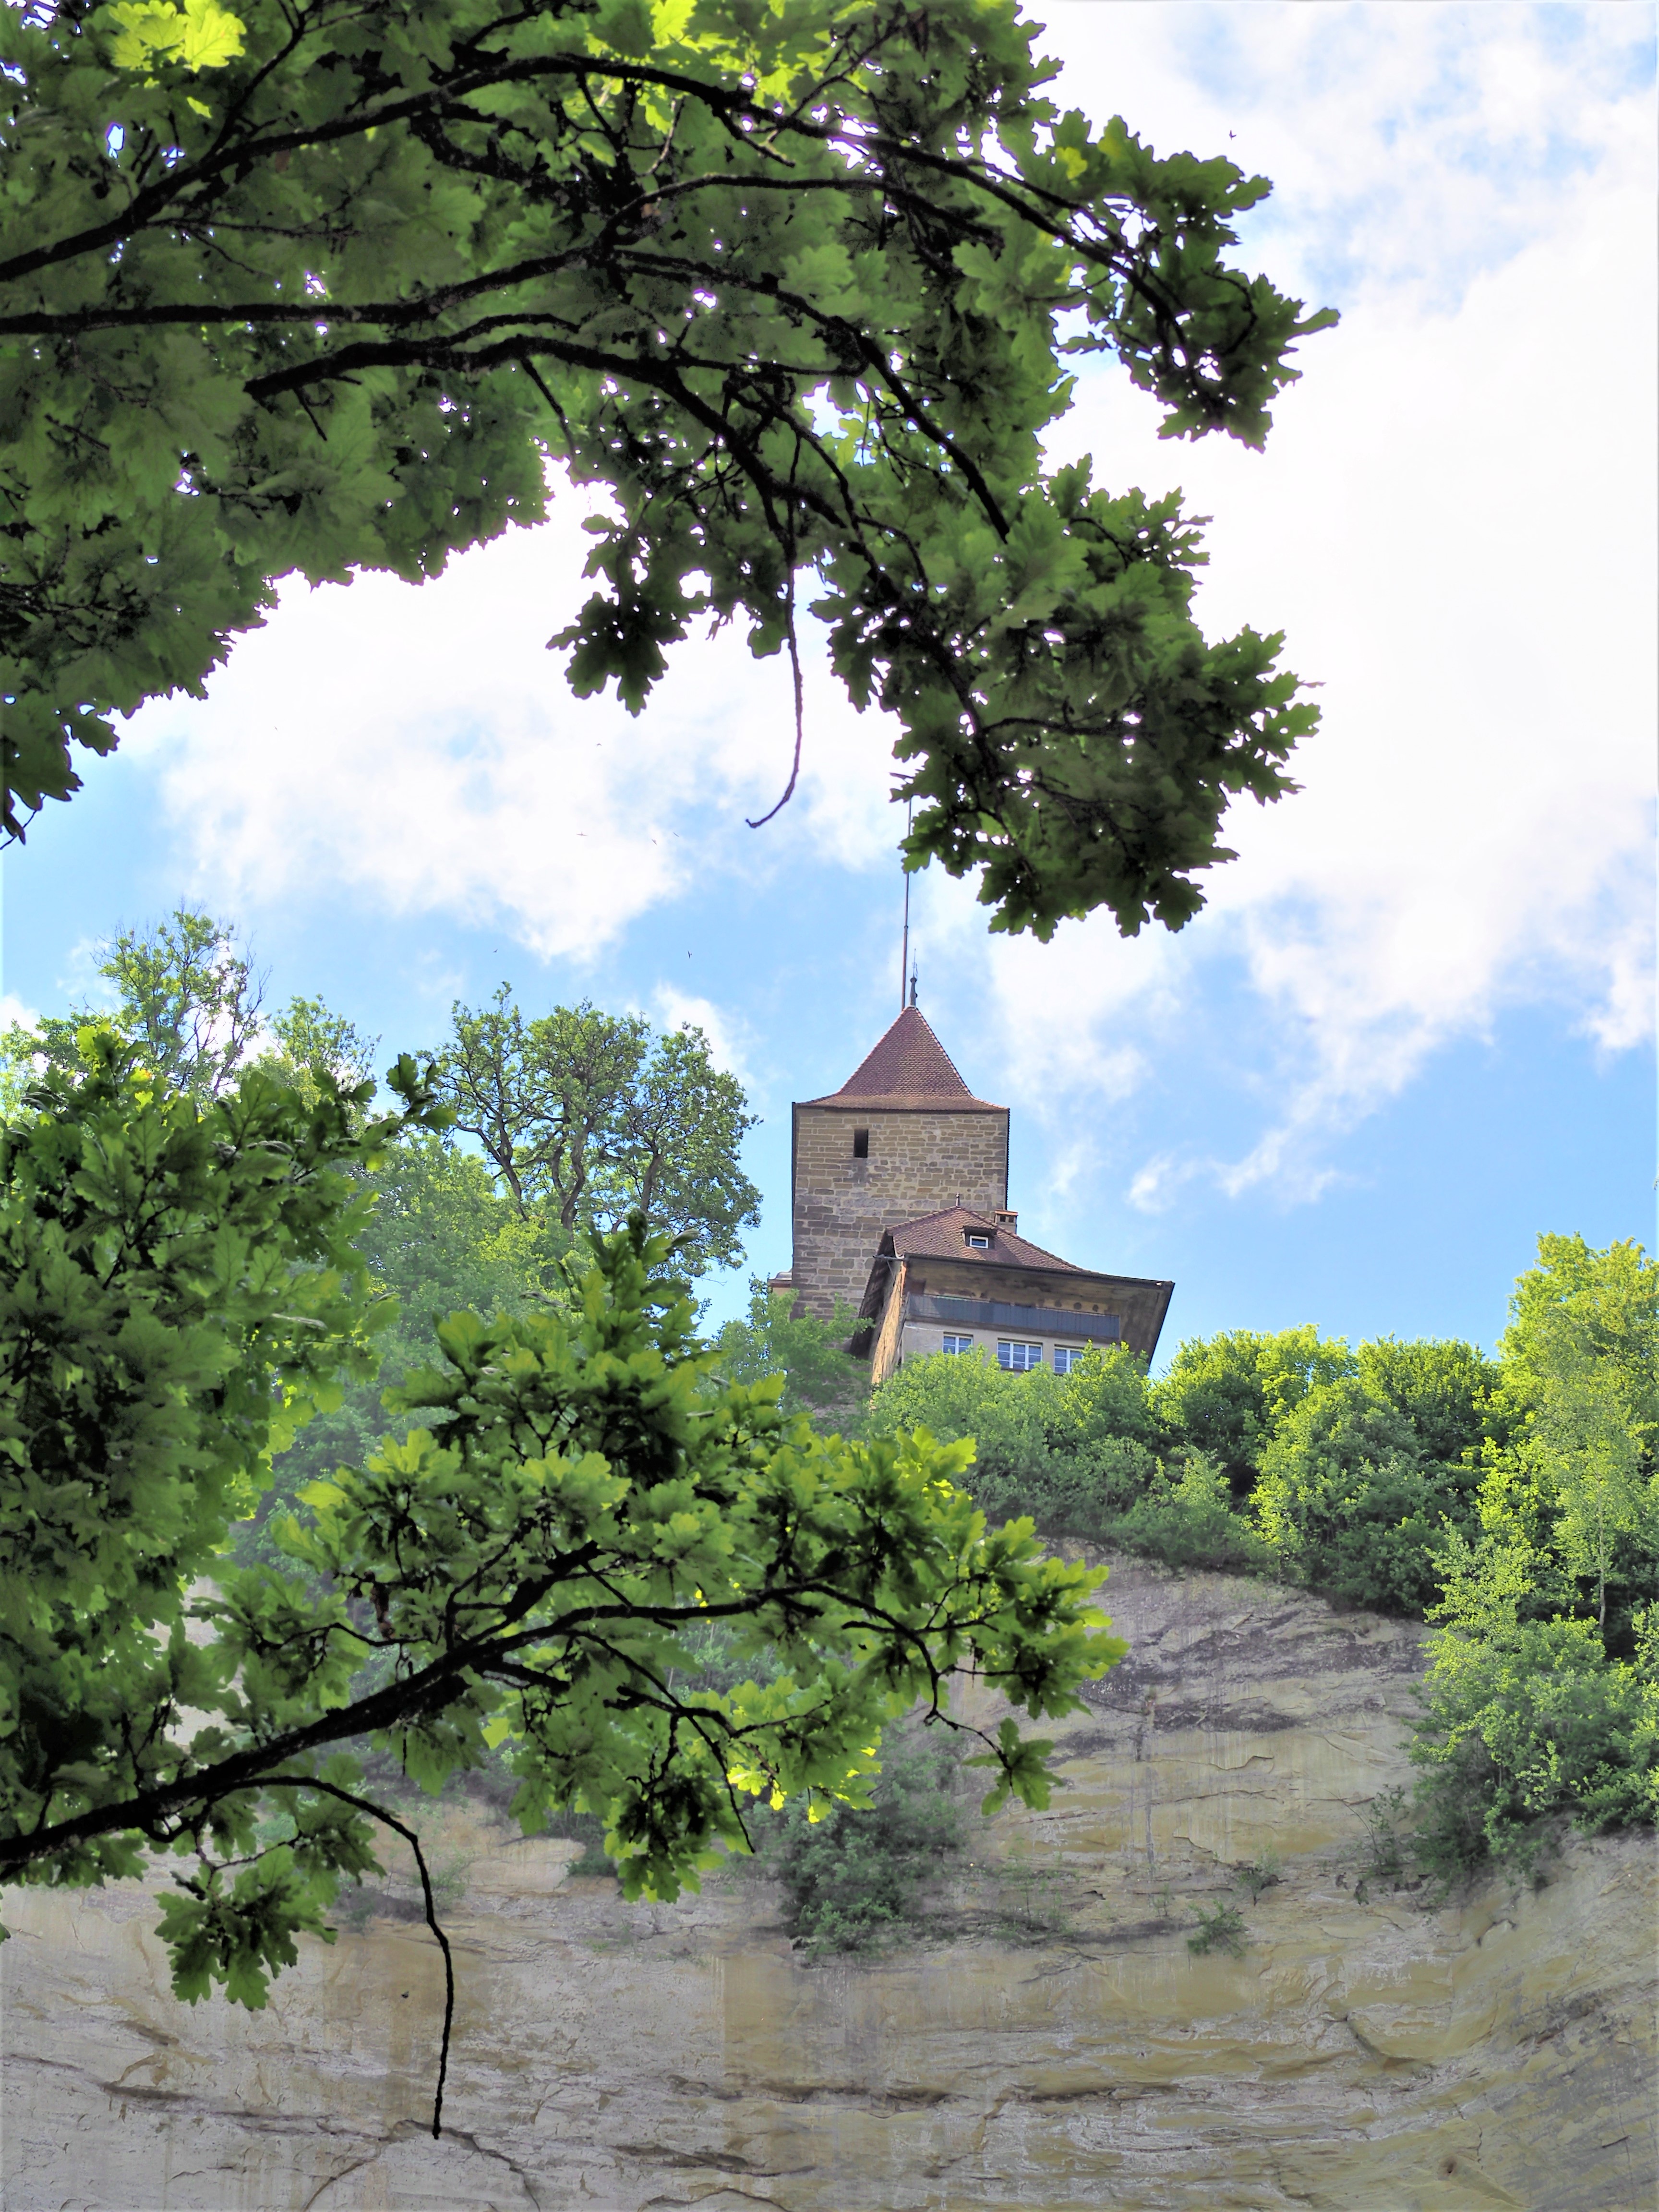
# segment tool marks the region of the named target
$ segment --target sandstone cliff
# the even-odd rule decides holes
[[[79,1900],[14,1895],[3,1950],[5,2212],[208,2208],[210,2212],[459,2212],[459,2208],[778,2208],[780,2212],[931,2208],[1647,2208],[1656,2203],[1656,1857],[1650,1835],[1571,1844],[1538,1893],[1495,1883],[1438,1910],[1364,1875],[1364,1807],[1408,1773],[1399,1747],[1421,1631],[1252,1583],[1116,1565],[1106,1601],[1133,1650],[1061,1732],[1069,1785],[1044,1815],[1006,1814],[976,1838],[975,1867],[939,1909],[953,1937],[869,1963],[808,1966],[792,1954],[765,1884],[733,1874],[675,1907],[626,1906],[610,1881],[567,1879],[571,1848],[450,1819],[437,1856],[465,1869],[465,1895],[448,1911],[460,1988],[445,2142],[425,2133],[441,1992],[426,1931],[384,1914],[280,1980],[266,2013],[175,2003],[137,1885]],[[1241,1900],[1250,1945],[1242,1958],[1188,1952],[1195,1909]],[[1281,1878],[1249,1904],[1231,1870],[1273,1852]]]

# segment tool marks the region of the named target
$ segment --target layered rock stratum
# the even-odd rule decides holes
[[[4,2211],[410,2212],[776,2208],[778,2212],[1326,2207],[1383,2212],[1652,2207],[1656,2202],[1656,1852],[1651,1834],[1568,1842],[1539,1890],[1494,1880],[1442,1904],[1376,1875],[1364,1813],[1410,1774],[1401,1746],[1423,1632],[1252,1582],[1115,1562],[1106,1601],[1133,1651],[1057,1734],[1067,1784],[1044,1814],[1010,1813],[987,1825],[919,1945],[872,1960],[812,1965],[791,1950],[773,1890],[745,1869],[673,1905],[628,1905],[610,1881],[569,1878],[572,1848],[446,1814],[434,1850],[447,1875],[459,1997],[443,2141],[427,2132],[442,1986],[434,1947],[395,1886],[360,1932],[307,1947],[260,2014],[172,1998],[149,1897],[137,1883],[84,1897],[14,1893],[0,1967],[4,2001]],[[1244,1954],[1188,1951],[1197,1912],[1231,1899],[1243,1913]],[[1280,1877],[1251,1902],[1235,1870],[1273,1854]]]

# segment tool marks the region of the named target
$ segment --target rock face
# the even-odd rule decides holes
[[[1538,1893],[1497,1884],[1437,1911],[1371,1875],[1362,1808],[1408,1775],[1399,1742],[1419,1662],[1419,1630],[1249,1582],[1116,1564],[1107,1601],[1133,1651],[1060,1734],[1069,1786],[1043,1815],[1007,1814],[982,1831],[973,1869],[940,1910],[955,1938],[859,1964],[805,1965],[776,1925],[776,1898],[746,1870],[673,1907],[627,1906],[611,1881],[568,1880],[570,1847],[450,1820],[435,1857],[465,1870],[465,1896],[446,1912],[460,1992],[442,2142],[427,2133],[442,1986],[425,1929],[382,1915],[281,1978],[264,2014],[171,1998],[149,1897],[136,1885],[79,1899],[15,1893],[4,1975],[4,2210],[459,2212],[459,2207],[808,2212],[1249,2207],[1645,2209],[1656,2203],[1656,1856],[1650,1835],[1571,1844]],[[1231,1900],[1243,1913],[1245,1954],[1188,1952],[1197,1912]],[[1232,1870],[1273,1852],[1280,1877],[1252,1902]]]

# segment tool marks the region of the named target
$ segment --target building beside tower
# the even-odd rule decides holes
[[[1008,1190],[1010,1111],[972,1093],[916,1006],[909,1004],[839,1091],[793,1106],[792,1156],[793,1268],[772,1287],[795,1294],[798,1306],[828,1319],[838,1297],[857,1305],[861,1323],[850,1348],[872,1360],[872,1382],[880,1382],[908,1357],[943,1352],[981,1352],[1018,1371],[1045,1364],[1065,1373],[1091,1343],[1124,1344],[1150,1360],[1168,1309],[1172,1283],[1091,1272],[1021,1238]]]

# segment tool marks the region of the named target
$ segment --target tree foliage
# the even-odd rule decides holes
[[[884,1742],[882,1770],[867,1808],[837,1803],[815,1821],[805,1800],[791,1800],[763,1841],[762,1869],[779,1881],[785,1895],[785,1924],[796,1946],[811,1960],[836,1954],[874,1952],[916,1929],[926,1893],[951,1871],[962,1850],[967,1829],[963,1806],[955,1789],[955,1746],[921,1731],[894,1731]]]
[[[107,1031],[87,1028],[78,1075],[48,1070],[0,1136],[0,1449],[5,1504],[0,1558],[0,1861],[77,1882],[132,1870],[142,1856],[141,1815],[105,1816],[181,1762],[166,1735],[186,1704],[211,1708],[226,1695],[222,1662],[186,1637],[191,1587],[213,1568],[230,1522],[252,1509],[270,1460],[309,1413],[337,1395],[341,1374],[374,1372],[373,1294],[353,1239],[368,1209],[349,1170],[380,1156],[397,1118],[355,1127],[350,1100],[331,1092],[313,1103],[256,1070],[230,1096],[198,1102],[169,1091]],[[412,1115],[432,1105],[405,1061],[392,1078]],[[67,1819],[71,1830],[38,1857],[28,1842]]]
[[[1608,1582],[1626,1583],[1625,1564],[1659,1551],[1659,1273],[1634,1243],[1618,1243],[1597,1253],[1580,1237],[1551,1236],[1540,1239],[1540,1266],[1520,1279],[1504,1342],[1506,1401],[1515,1415],[1507,1452],[1492,1456],[1495,1477],[1488,1518],[1517,1528],[1520,1506],[1530,1547],[1537,1549],[1546,1531],[1567,1573],[1596,1582],[1598,1622],[1606,1632]]]
[[[183,907],[147,932],[126,928],[103,945],[96,972],[107,988],[111,1004],[100,1007],[86,1002],[66,1016],[47,1016],[33,1031],[15,1024],[6,1033],[3,1048],[13,1071],[30,1068],[41,1060],[62,1071],[75,1071],[80,1061],[79,1030],[89,1021],[108,1020],[139,1048],[147,1064],[163,1084],[198,1099],[216,1097],[230,1085],[259,1036],[264,985],[246,955],[237,949],[233,930],[198,908]]]
[[[1636,1609],[1628,1656],[1612,1656],[1595,1620],[1560,1610],[1539,1617],[1534,1559],[1513,1545],[1452,1539],[1412,1753],[1422,1771],[1415,1855],[1444,1884],[1466,1875],[1489,1859],[1531,1869],[1550,1839],[1549,1817],[1565,1815],[1588,1830],[1653,1823],[1659,1815],[1659,1606]]]
[[[1659,1269],[1632,1241],[1594,1250],[1580,1236],[1542,1236],[1537,1264],[1516,1282],[1482,1464],[1477,1530],[1450,1540],[1413,1753],[1423,1768],[1421,1852],[1443,1879],[1455,1878],[1492,1857],[1525,1865],[1536,1859],[1553,1816],[1590,1829],[1659,1818]]]
[[[1046,1531],[1098,1535],[1146,1489],[1157,1469],[1144,1364],[1126,1349],[1092,1347],[1073,1374],[1061,1377],[1045,1369],[1015,1376],[976,1353],[907,1360],[872,1395],[870,1433],[885,1437],[918,1427],[945,1439],[974,1439],[975,1495],[990,1512],[1029,1512]]]
[[[858,1311],[847,1299],[836,1297],[829,1320],[803,1311],[797,1316],[795,1294],[772,1291],[763,1278],[751,1278],[748,1316],[726,1322],[714,1340],[724,1373],[731,1381],[752,1383],[771,1376],[781,1380],[781,1408],[787,1414],[804,1413],[844,1431],[859,1425],[867,1380],[867,1366],[850,1356],[845,1347],[860,1324]]]
[[[643,1017],[608,1015],[587,1003],[526,1020],[504,983],[488,1009],[455,1007],[451,1040],[438,1060],[440,1084],[459,1128],[476,1138],[513,1203],[526,1218],[540,1212],[568,1238],[592,1225],[612,1229],[634,1214],[681,1240],[683,1263],[694,1272],[741,1258],[738,1230],[758,1221],[760,1194],[738,1164],[741,1138],[754,1125],[740,1085],[713,1065],[707,1038],[694,1024],[659,1036]]]
[[[238,944],[235,927],[197,908],[184,906],[146,930],[127,927],[101,945],[95,971],[106,989],[103,1004],[84,1001],[67,1015],[47,1015],[33,1028],[14,1023],[0,1041],[12,1094],[34,1069],[47,1066],[74,1075],[82,1061],[81,1030],[88,1024],[106,1024],[135,1048],[143,1063],[163,1085],[200,1101],[222,1096],[255,1056],[316,1099],[321,1076],[345,1092],[374,1084],[373,1064],[379,1041],[366,1037],[319,1000],[295,996],[282,1012],[262,1020],[265,981]]]
[[[430,1362],[435,1323],[459,1310],[491,1316],[567,1308],[571,1301],[565,1264],[577,1247],[538,1214],[526,1218],[497,1188],[483,1160],[455,1145],[447,1131],[409,1126],[398,1130],[374,1168],[360,1171],[370,1206],[353,1243],[383,1302],[376,1310],[379,1370],[371,1378],[345,1378],[337,1401],[317,1413],[273,1462],[271,1480],[250,1520],[235,1531],[234,1553],[240,1564],[283,1562],[277,1539],[288,1515],[310,1520],[301,1495],[312,1482],[330,1480],[340,1465],[361,1465],[386,1431],[382,1391]]]
[[[1236,1330],[1182,1343],[1155,1392],[1161,1421],[1169,1434],[1207,1453],[1221,1464],[1241,1497],[1254,1486],[1261,1449],[1310,1389],[1352,1371],[1352,1354],[1345,1342],[1321,1338],[1316,1328],[1306,1324],[1276,1333]]]
[[[1440,1588],[1442,1530],[1474,1531],[1486,1404],[1497,1379],[1496,1369],[1474,1347],[1453,1342],[1401,1343],[1387,1339],[1361,1346],[1352,1372],[1312,1388],[1282,1421],[1264,1449],[1252,1502],[1255,1517],[1273,1550],[1313,1586],[1348,1602],[1420,1614]]]
[[[228,1096],[198,1102],[160,1085],[109,1030],[86,1030],[80,1072],[47,1071],[0,1139],[6,1181],[0,1223],[0,1879],[72,1885],[142,1873],[156,1851],[179,1863],[161,1927],[183,1996],[217,1985],[255,2006],[304,1931],[325,1936],[337,1887],[372,1869],[374,1821],[415,1832],[367,1796],[348,1744],[366,1736],[428,1789],[501,1747],[527,1830],[569,1807],[599,1815],[625,1890],[673,1897],[717,1845],[745,1846],[744,1804],[805,1793],[814,1808],[867,1802],[882,1728],[917,1703],[942,1716],[952,1674],[971,1668],[1032,1717],[1063,1714],[1121,1651],[1091,1602],[1098,1573],[1043,1558],[1028,1522],[992,1533],[956,1481],[966,1452],[908,1440],[851,1447],[779,1412],[777,1383],[723,1384],[665,1239],[638,1223],[597,1243],[566,1310],[442,1320],[432,1361],[387,1402],[424,1420],[307,1493],[313,1521],[276,1531],[277,1563],[234,1564],[229,1533],[269,1480],[269,1455],[347,1371],[365,1371],[377,1297],[355,1240],[370,1206],[361,1180],[398,1129],[323,1078],[316,1100],[256,1066]],[[1007,1721],[983,1744],[991,1796],[1045,1801],[1048,1745]],[[687,1642],[714,1626],[744,1675],[716,1690]],[[405,1061],[392,1074],[410,1121],[432,1126],[444,1111]]]
[[[320,998],[296,996],[270,1022],[265,1056],[273,1068],[304,1091],[312,1091],[324,1074],[347,1089],[374,1082],[374,1061],[380,1041],[365,1036],[346,1018],[334,1013]]]
[[[76,787],[70,748],[110,749],[115,715],[172,688],[197,691],[235,634],[261,621],[281,575],[435,574],[453,551],[543,515],[550,464],[613,495],[588,564],[597,589],[556,637],[579,696],[612,683],[636,711],[695,619],[743,617],[759,653],[796,653],[797,592],[804,584],[850,696],[894,712],[916,812],[908,854],[980,875],[995,927],[1036,930],[1104,904],[1127,931],[1193,915],[1231,797],[1278,798],[1290,748],[1316,721],[1269,635],[1205,641],[1189,605],[1200,542],[1177,501],[1097,489],[1088,462],[1048,469],[1041,441],[1071,399],[1067,356],[1111,353],[1164,410],[1163,434],[1263,440],[1298,339],[1331,322],[1231,264],[1234,220],[1269,190],[1223,159],[1154,155],[1115,118],[1098,134],[1045,96],[1052,76],[1010,0],[963,9],[892,0],[201,0],[42,3],[0,11],[0,200],[11,246],[0,264],[0,692],[6,702],[4,825]]]

